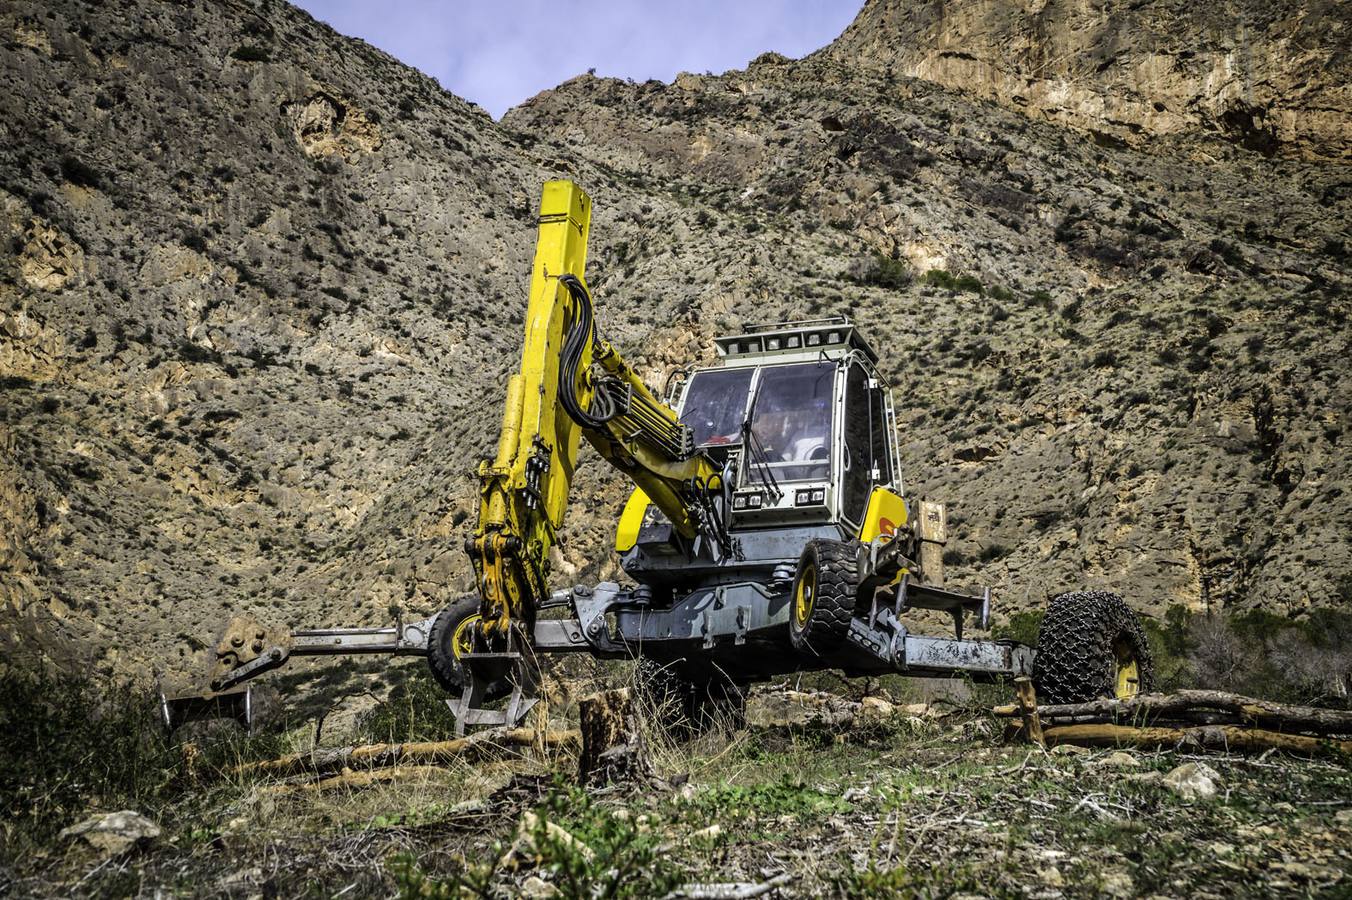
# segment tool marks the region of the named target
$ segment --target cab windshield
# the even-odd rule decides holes
[[[737,369],[716,369],[693,373],[685,394],[680,421],[692,430],[696,446],[737,444],[741,442],[741,428],[744,420],[753,368]]]
[[[830,474],[830,441],[835,367],[825,362],[760,368],[751,428],[763,447],[773,476],[780,481],[827,480]]]

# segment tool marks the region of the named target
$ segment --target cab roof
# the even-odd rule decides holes
[[[877,354],[846,316],[838,316],[773,324],[752,325],[740,334],[715,337],[715,344],[722,366],[729,366],[767,362],[789,362],[798,359],[810,360],[825,355],[829,358],[837,358],[852,350],[861,351],[873,365],[878,361]]]

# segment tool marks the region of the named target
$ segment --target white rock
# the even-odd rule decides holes
[[[1218,793],[1221,776],[1214,770],[1202,763],[1188,763],[1177,767],[1164,776],[1163,784],[1186,801],[1203,800],[1212,798]]]
[[[124,810],[111,813],[94,815],[79,823],[63,830],[60,834],[61,839],[77,838],[106,857],[117,856],[139,846],[147,845],[161,835],[161,829],[156,824],[135,811]]]
[[[861,702],[859,711],[861,718],[883,719],[892,716],[895,711],[895,706],[886,700],[874,696],[864,697]]]
[[[538,876],[532,875],[521,884],[520,891],[520,896],[534,900],[542,900],[557,896],[560,892],[558,888]]]
[[[1097,765],[1105,767],[1116,768],[1130,768],[1140,766],[1140,761],[1133,755],[1124,751],[1116,751],[1097,761]]]
[[[1120,870],[1105,872],[1099,886],[1101,891],[1108,896],[1117,897],[1132,897],[1135,892],[1135,886],[1129,874]]]

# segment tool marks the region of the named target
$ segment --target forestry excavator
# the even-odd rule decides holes
[[[276,632],[244,617],[231,620],[215,649],[209,696],[165,701],[162,712],[171,726],[208,708],[248,711],[248,695],[234,687],[297,656],[370,653],[426,656],[434,678],[449,691],[459,727],[516,724],[535,701],[539,653],[585,652],[600,658],[643,658],[691,717],[711,703],[736,703],[749,683],[806,669],[837,668],[851,674],[969,675],[979,680],[1036,672],[1040,691],[1052,702],[1134,693],[1150,686],[1149,653],[1137,618],[1116,595],[1085,591],[1054,600],[1036,650],[1014,642],[967,639],[963,626],[989,627],[991,591],[958,591],[945,586],[942,561],[948,526],[943,505],[903,497],[892,396],[872,347],[844,316],[759,326],[716,339],[717,363],[680,372],[665,402],[650,391],[596,326],[593,300],[583,279],[592,200],[571,181],[550,181],[543,188],[520,368],[509,380],[495,458],[479,465],[480,494],[477,527],[466,546],[479,589],[429,618],[382,627]],[[606,582],[551,591],[548,559],[568,507],[581,437],[635,486],[619,518],[614,547],[631,585]],[[952,615],[953,637],[926,637],[909,631],[902,618],[917,608]]]

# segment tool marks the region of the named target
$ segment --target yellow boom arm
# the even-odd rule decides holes
[[[468,547],[482,599],[482,625],[484,637],[505,636],[513,622],[531,619],[537,605],[547,597],[548,554],[566,512],[581,436],[585,435],[602,457],[625,473],[667,515],[680,535],[692,539],[707,525],[702,498],[713,488],[721,489],[719,472],[706,456],[695,451],[688,432],[671,409],[655,398],[611,344],[596,337],[590,297],[583,281],[592,201],[575,183],[550,180],[543,188],[520,371],[510,376],[496,458],[480,464],[481,500],[477,530]]]

